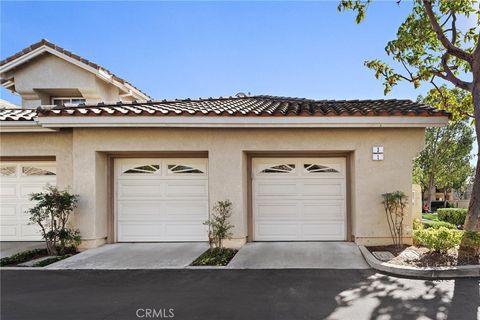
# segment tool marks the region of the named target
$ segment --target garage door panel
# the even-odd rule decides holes
[[[261,241],[345,240],[346,218],[346,201],[345,158],[254,158],[252,167],[254,240]],[[290,171],[286,173],[273,172],[277,170]]]
[[[29,225],[29,215],[26,211],[35,204],[29,200],[31,193],[43,192],[46,185],[56,185],[55,165],[54,162],[38,161],[30,162],[1,162],[0,181],[0,241],[42,241],[38,225]]]
[[[302,224],[301,227],[304,240],[344,240],[344,226],[342,222],[334,223],[316,222],[318,223],[314,223]]]
[[[118,159],[116,163],[116,199],[117,241],[208,241],[208,228],[202,224],[208,217],[208,178],[206,173],[207,159]],[[138,170],[152,170],[152,173],[142,173]],[[149,167],[149,163],[156,164]]]
[[[17,213],[17,205],[15,204],[2,203],[0,205],[0,217],[3,219],[14,218],[15,220]]]
[[[131,221],[127,224],[119,224],[118,229],[118,233],[122,240],[123,241],[155,241],[155,239],[159,239],[164,232],[164,224],[157,222],[158,223],[147,221],[149,222],[141,221]]]
[[[269,220],[273,219],[280,220],[296,220],[299,216],[299,204],[296,202],[276,202],[278,203],[270,202],[262,202],[258,201],[256,205],[256,210],[257,214],[256,217],[258,221],[265,219]]]
[[[0,196],[2,199],[9,198],[17,198],[17,185],[15,184],[3,184],[3,182],[0,188]]]
[[[165,232],[168,239],[172,241],[178,240],[179,241],[205,241],[205,237],[202,235],[208,233],[208,228],[205,226],[196,222],[189,223],[191,224],[185,223],[165,223]]]
[[[283,181],[257,181],[255,189],[255,194],[258,196],[290,196],[298,194],[298,183],[294,181],[287,182]]]
[[[256,224],[256,240],[261,241],[278,240],[280,236],[282,240],[294,240],[298,239],[298,232],[299,228],[297,222],[286,222],[264,223],[259,220]]]
[[[192,220],[199,221],[202,223],[206,220],[206,216],[208,216],[208,204],[204,201],[178,202],[170,202],[165,202],[165,215],[167,219]]]
[[[202,180],[178,180],[176,181],[166,181],[166,188],[165,195],[168,197],[207,197],[207,182]]]
[[[304,183],[302,186],[302,190],[301,194],[307,196],[315,196],[322,197],[337,196],[344,197],[343,190],[344,190],[343,183],[337,182],[322,181],[316,183],[312,182]]]
[[[340,201],[336,202],[326,202],[308,203],[304,203],[302,210],[302,217],[306,219],[323,220],[337,220],[344,221],[345,212],[344,203]]]
[[[158,181],[152,180],[121,180],[118,185],[118,199],[125,199],[141,197],[142,198],[157,198],[162,196],[162,185]]]

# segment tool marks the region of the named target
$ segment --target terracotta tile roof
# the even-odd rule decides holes
[[[77,55],[51,42],[46,39],[41,39],[39,42],[35,43],[11,56],[4,59],[0,61],[0,66],[2,66],[40,47],[46,46],[59,52],[67,56],[83,63],[95,69],[103,71],[112,76],[113,79],[123,84],[128,85],[133,88],[147,97],[151,97],[127,81],[119,77],[109,70],[99,65]],[[2,84],[3,83],[9,80],[7,79],[1,79]]]
[[[266,96],[248,96],[246,97],[236,97],[200,99],[170,100],[111,104],[103,104],[73,107],[58,107],[51,109],[42,110],[40,116],[62,116],[66,115],[81,116],[134,116],[138,115],[145,116],[205,115],[214,116],[448,116],[448,113],[423,104],[417,103],[410,100],[316,100],[284,97]]]
[[[37,114],[38,113],[34,110],[28,109],[13,109],[1,108],[0,111],[0,121],[33,121],[33,119]]]
[[[31,120],[37,113],[40,117],[47,116],[176,116],[202,115],[207,116],[449,116],[448,112],[408,100],[316,100],[296,98],[267,96],[250,96],[246,97],[236,97],[200,99],[169,100],[110,104],[82,105],[75,107],[68,107],[40,108],[36,110],[0,110],[0,120]]]

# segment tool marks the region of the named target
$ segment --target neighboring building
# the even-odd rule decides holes
[[[22,107],[27,108],[35,108],[41,105],[77,105],[81,103],[90,104],[101,102],[130,102],[134,100],[148,100],[150,97],[123,79],[115,75],[107,69],[100,66],[60,47],[42,38],[42,40],[10,57],[0,61],[1,85],[22,97]]]
[[[0,99],[0,109],[20,109],[21,107],[10,102],[2,99]]]
[[[380,194],[397,190],[411,195],[412,185],[411,176],[412,160],[423,147],[425,127],[446,125],[449,113],[407,100],[318,100],[265,96],[240,96],[226,98],[106,104],[94,104],[76,107],[63,106],[33,110],[3,110],[0,114],[1,142],[1,240],[30,240],[38,238],[31,226],[26,225],[25,209],[28,205],[27,194],[40,190],[45,183],[55,183],[63,188],[69,186],[81,198],[74,217],[74,225],[80,229],[84,247],[93,247],[108,242],[183,241],[207,241],[207,231],[203,223],[207,218],[209,211],[217,201],[228,199],[233,203],[234,236],[229,246],[239,246],[248,241],[354,241],[361,244],[385,244],[391,241]],[[411,205],[407,219],[406,241],[411,242]],[[40,63],[35,66],[47,73],[41,77],[49,82],[49,72]],[[26,65],[24,72],[35,76]],[[24,87],[24,92],[36,91]]]

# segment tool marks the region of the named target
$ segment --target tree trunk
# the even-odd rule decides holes
[[[431,206],[433,193],[432,190],[434,187],[434,181],[433,168],[431,173],[428,187],[427,198],[427,204],[429,211],[433,211],[432,210]]]
[[[464,231],[469,231],[480,232],[480,158],[477,153],[477,161],[476,170],[470,202],[464,226]],[[476,79],[474,82],[473,97],[475,120],[475,124],[477,144],[480,148],[480,79]],[[480,247],[478,246],[473,248],[466,245],[467,244],[465,240],[463,240],[460,246],[459,255],[473,255],[478,256],[480,253]]]

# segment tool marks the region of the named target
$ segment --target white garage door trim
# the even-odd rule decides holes
[[[43,241],[38,226],[29,224],[29,216],[25,211],[29,209],[33,204],[29,200],[29,194],[43,191],[47,184],[56,185],[56,171],[55,162],[49,161],[6,161],[0,163],[0,241]]]
[[[252,158],[252,202],[253,212],[252,217],[254,241],[345,241],[347,237],[346,196],[346,157],[330,158],[290,158]]]
[[[208,227],[202,224],[208,217],[209,206],[208,197],[208,160],[204,158],[132,158],[122,159],[115,159],[115,233],[117,242],[161,242],[208,241]]]

